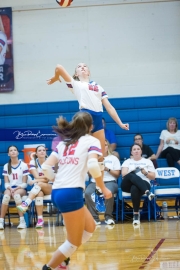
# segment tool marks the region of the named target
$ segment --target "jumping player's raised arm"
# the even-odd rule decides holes
[[[129,125],[128,123],[124,124],[122,122],[115,109],[111,104],[107,98],[103,98],[105,99],[102,99],[102,103],[106,109],[108,113],[113,119],[122,129],[129,130]]]
[[[63,66],[58,64],[55,69],[55,73],[54,76],[47,80],[47,84],[50,85],[56,82],[57,81],[61,82],[60,76],[61,77],[67,82],[70,82],[72,77],[70,75]]]

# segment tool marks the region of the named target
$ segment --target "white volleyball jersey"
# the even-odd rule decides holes
[[[67,83],[67,85],[71,92],[74,93],[79,103],[79,109],[83,109],[82,108],[91,110],[97,112],[103,112],[102,99],[106,98],[108,97],[106,93],[102,87],[95,82],[94,81],[90,81],[89,83],[86,82],[76,81],[72,78],[71,82]]]
[[[2,51],[0,53],[0,65],[3,65],[5,61],[7,46],[7,37],[5,33],[1,31],[0,32],[0,46],[2,49]]]
[[[3,170],[3,175],[4,175],[8,176],[9,181],[11,186],[20,186],[18,185],[22,184],[22,179],[24,175],[29,175],[28,167],[27,164],[20,160],[18,165],[15,167],[11,166],[12,173],[9,176],[8,172],[8,163],[5,164]]]
[[[128,158],[130,159],[125,160],[122,165],[122,168],[125,167],[129,168],[129,172],[130,172],[134,170],[134,172],[136,168],[145,168],[145,170],[151,172],[155,172],[155,169],[153,164],[151,160],[144,158],[140,158],[142,159],[137,161],[132,158]],[[141,171],[140,169],[136,174],[144,180],[148,182],[149,184],[150,182],[149,180]]]
[[[105,167],[106,167],[111,170],[121,170],[121,165],[119,159],[115,156],[113,155],[109,155],[105,157],[104,158]],[[114,181],[118,179],[112,175],[111,174],[110,172],[106,171],[104,171],[104,175],[103,180],[105,182]],[[95,181],[92,177],[91,182],[95,182]]]
[[[90,154],[95,153],[102,157],[101,145],[99,140],[90,135],[85,135],[80,138],[76,143],[71,145],[67,148],[64,142],[60,142],[57,147],[57,152],[53,151],[51,155],[53,155],[59,160],[58,164],[59,168],[58,169],[53,186],[53,189],[76,187],[80,187],[85,188],[85,184],[86,174],[88,170],[87,166],[88,156]]]
[[[37,170],[39,175],[39,176],[43,176],[44,175],[42,171],[41,164],[40,164],[38,159],[36,159],[36,163],[35,165],[35,160],[33,160],[35,159],[31,160],[29,164],[30,168],[29,169],[30,171],[35,170]],[[49,181],[49,183],[52,183],[52,181]],[[54,167],[51,168],[54,170]],[[37,168],[36,166],[37,163]],[[32,171],[31,173],[33,174]]]

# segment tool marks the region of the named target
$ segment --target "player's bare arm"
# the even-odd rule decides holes
[[[56,82],[57,81],[61,82],[60,76],[61,77],[67,82],[70,82],[71,81],[71,77],[70,75],[62,65],[57,65],[55,69],[55,75],[51,78],[47,80],[47,84],[50,85]]]
[[[104,98],[102,101],[102,103],[106,109],[109,114],[113,119],[122,129],[129,130],[129,125],[127,122],[126,124],[122,123],[122,122],[117,113],[115,109],[111,104],[107,98]]]

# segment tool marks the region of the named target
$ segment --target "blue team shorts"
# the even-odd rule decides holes
[[[86,109],[82,109],[79,111],[84,111],[89,113],[89,115],[90,113],[93,119],[93,128],[92,133],[96,132],[103,129],[102,118],[102,112],[96,112]]]
[[[82,208],[84,206],[83,193],[83,188],[77,187],[79,188],[69,188],[53,189],[52,192],[52,201],[55,206],[55,207],[59,209],[61,213],[63,213],[75,211]]]
[[[18,186],[15,185],[13,186],[10,187],[12,188],[16,188]],[[23,189],[27,192],[27,188]]]

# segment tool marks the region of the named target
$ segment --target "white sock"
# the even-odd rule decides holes
[[[38,216],[38,220],[41,219],[43,220],[43,216],[41,215],[42,216]]]
[[[29,198],[28,197],[25,201],[25,203],[29,206],[31,204],[32,200]]]
[[[23,222],[21,221],[25,222],[24,216],[23,216],[21,217],[20,218],[20,222]]]
[[[4,222],[4,218],[0,218],[0,222]]]

